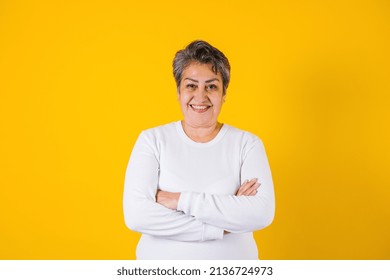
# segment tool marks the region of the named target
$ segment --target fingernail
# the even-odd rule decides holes
[[[259,179],[257,178],[253,178],[252,181],[257,181]]]
[[[248,180],[246,180],[245,179],[244,184],[248,183]]]

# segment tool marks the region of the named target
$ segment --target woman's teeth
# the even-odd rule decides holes
[[[191,107],[197,110],[203,110],[208,108],[210,106],[205,106],[191,105]]]
[[[196,105],[190,104],[190,106],[195,112],[200,113],[206,112],[211,106],[212,105]]]

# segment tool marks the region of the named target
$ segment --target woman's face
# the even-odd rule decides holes
[[[216,74],[213,72],[211,64],[202,64],[194,62],[184,69],[178,95],[178,99],[184,116],[185,123],[193,127],[209,127],[215,125],[223,103],[225,98],[223,94],[223,87],[221,73]]]

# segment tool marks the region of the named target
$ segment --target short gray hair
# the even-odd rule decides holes
[[[184,49],[177,52],[174,58],[173,63],[173,73],[177,86],[178,93],[181,84],[182,74],[186,67],[192,62],[197,62],[203,64],[212,64],[212,71],[216,74],[221,73],[222,79],[223,89],[223,93],[225,96],[230,79],[230,65],[228,60],[224,54],[216,48],[204,41],[197,40],[192,42]]]

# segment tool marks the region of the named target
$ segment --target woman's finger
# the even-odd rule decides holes
[[[244,192],[254,184],[253,179],[252,180],[248,181],[250,180],[245,180],[241,186],[239,188],[236,193],[237,196],[240,195]]]
[[[257,183],[255,184],[245,191],[242,195],[246,195],[248,196],[250,195],[260,187],[260,183]]]
[[[257,178],[255,178],[249,181],[247,179],[240,187],[236,193],[237,197],[239,195],[243,195],[247,190],[254,186],[257,182]]]
[[[260,183],[256,183],[240,195],[250,196],[255,195],[257,193],[257,189],[259,188],[261,184]]]
[[[252,191],[251,194],[247,195],[250,196],[255,196],[257,194],[258,190],[256,189]]]

